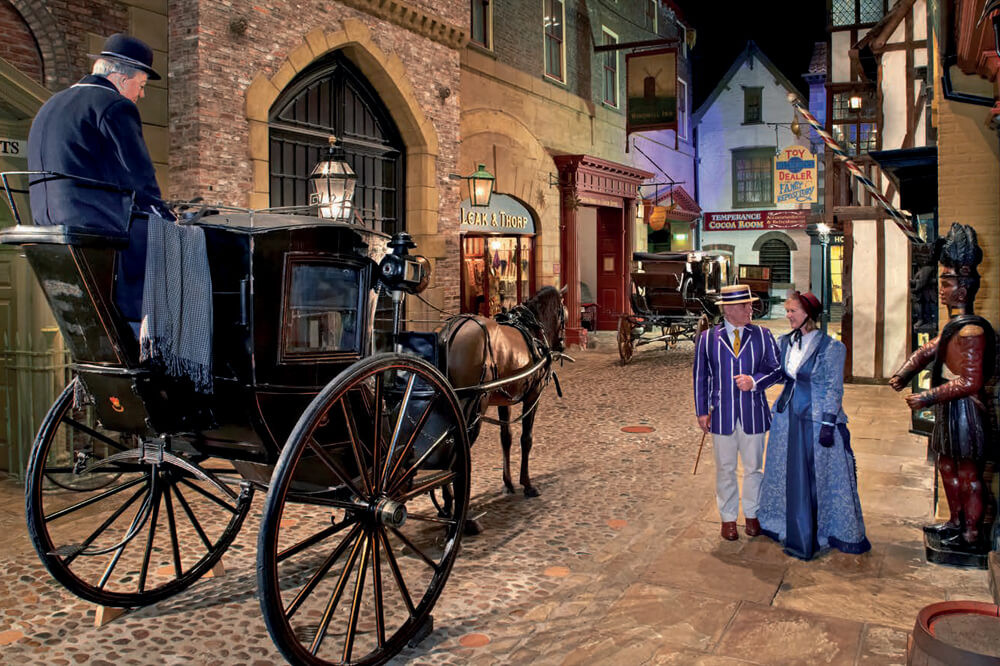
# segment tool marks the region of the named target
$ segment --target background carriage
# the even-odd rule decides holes
[[[721,314],[716,303],[722,287],[736,283],[749,284],[752,290],[761,300],[754,304],[755,317],[768,313],[770,305],[770,267],[748,265],[740,266],[738,278],[730,257],[726,254],[705,252],[681,252],[647,253],[635,252],[632,257],[635,262],[641,262],[642,270],[631,272],[630,312],[620,315],[617,336],[619,354],[623,365],[630,361],[636,348],[661,341],[668,350],[679,341],[693,341],[702,330],[719,319]]]
[[[413,244],[404,233],[391,238],[360,226],[312,217],[248,212],[209,213],[196,221],[204,231],[212,278],[214,394],[201,396],[182,380],[171,379],[140,364],[135,334],[114,303],[114,265],[128,238],[55,227],[18,226],[0,232],[1,242],[21,245],[42,286],[73,359],[74,378],[52,406],[33,445],[27,475],[26,505],[30,538],[50,574],[77,596],[105,607],[142,607],[176,594],[210,571],[236,537],[250,510],[255,491],[265,489],[256,563],[260,602],[268,630],[281,652],[294,663],[382,663],[432,629],[431,611],[449,575],[462,537],[469,500],[470,444],[460,399],[437,366],[400,349],[422,347],[442,363],[433,334],[398,332],[401,295],[426,286],[425,263],[407,252]],[[375,353],[374,320],[380,290],[394,293],[396,343],[390,353]],[[431,493],[440,490],[452,498],[444,515],[433,506]]]

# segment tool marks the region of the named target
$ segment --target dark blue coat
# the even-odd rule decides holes
[[[32,177],[30,187],[31,210],[35,224],[79,227],[108,232],[131,233],[130,248],[122,253],[116,282],[116,299],[127,319],[138,320],[140,315],[145,258],[145,222],[129,225],[134,210],[169,216],[162,202],[153,167],[143,136],[140,116],[136,105],[118,92],[113,84],[100,76],[88,75],[75,85],[54,95],[41,107],[32,124],[28,145],[29,171],[48,171],[74,176],[81,176],[111,184],[111,189],[66,178]]]

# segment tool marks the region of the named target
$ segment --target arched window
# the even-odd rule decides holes
[[[330,134],[342,140],[347,160],[358,175],[354,203],[358,215],[370,226],[390,234],[405,229],[403,200],[404,192],[404,147],[399,133],[386,108],[365,78],[340,52],[335,52],[309,66],[288,85],[272,106],[269,118],[270,206],[308,205],[308,177],[316,163],[324,157]]]
[[[772,268],[772,283],[791,283],[791,260],[789,246],[779,239],[771,239],[764,242],[759,249],[759,263]]]

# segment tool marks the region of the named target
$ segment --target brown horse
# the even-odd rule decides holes
[[[533,442],[532,433],[537,404],[551,373],[552,352],[563,352],[566,315],[561,292],[553,287],[543,287],[531,299],[494,319],[468,315],[452,318],[445,326],[449,380],[464,400],[466,420],[470,427],[469,442],[475,442],[488,406],[497,406],[504,462],[503,479],[506,492],[514,493],[510,470],[510,451],[512,443],[510,428],[511,405],[522,404],[521,467],[519,481],[527,497],[538,496],[538,491],[531,483],[529,473],[529,455]],[[466,387],[474,387],[516,376],[546,358],[550,362],[527,376],[485,392],[461,391]]]

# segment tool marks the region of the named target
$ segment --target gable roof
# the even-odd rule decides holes
[[[716,87],[697,110],[692,115],[692,126],[697,125],[702,117],[716,100],[728,86],[731,80],[743,65],[755,58],[772,74],[777,82],[788,90],[803,98],[803,94],[773,63],[760,49],[753,40],[748,40],[746,47],[735,60],[727,72],[720,80]]]

